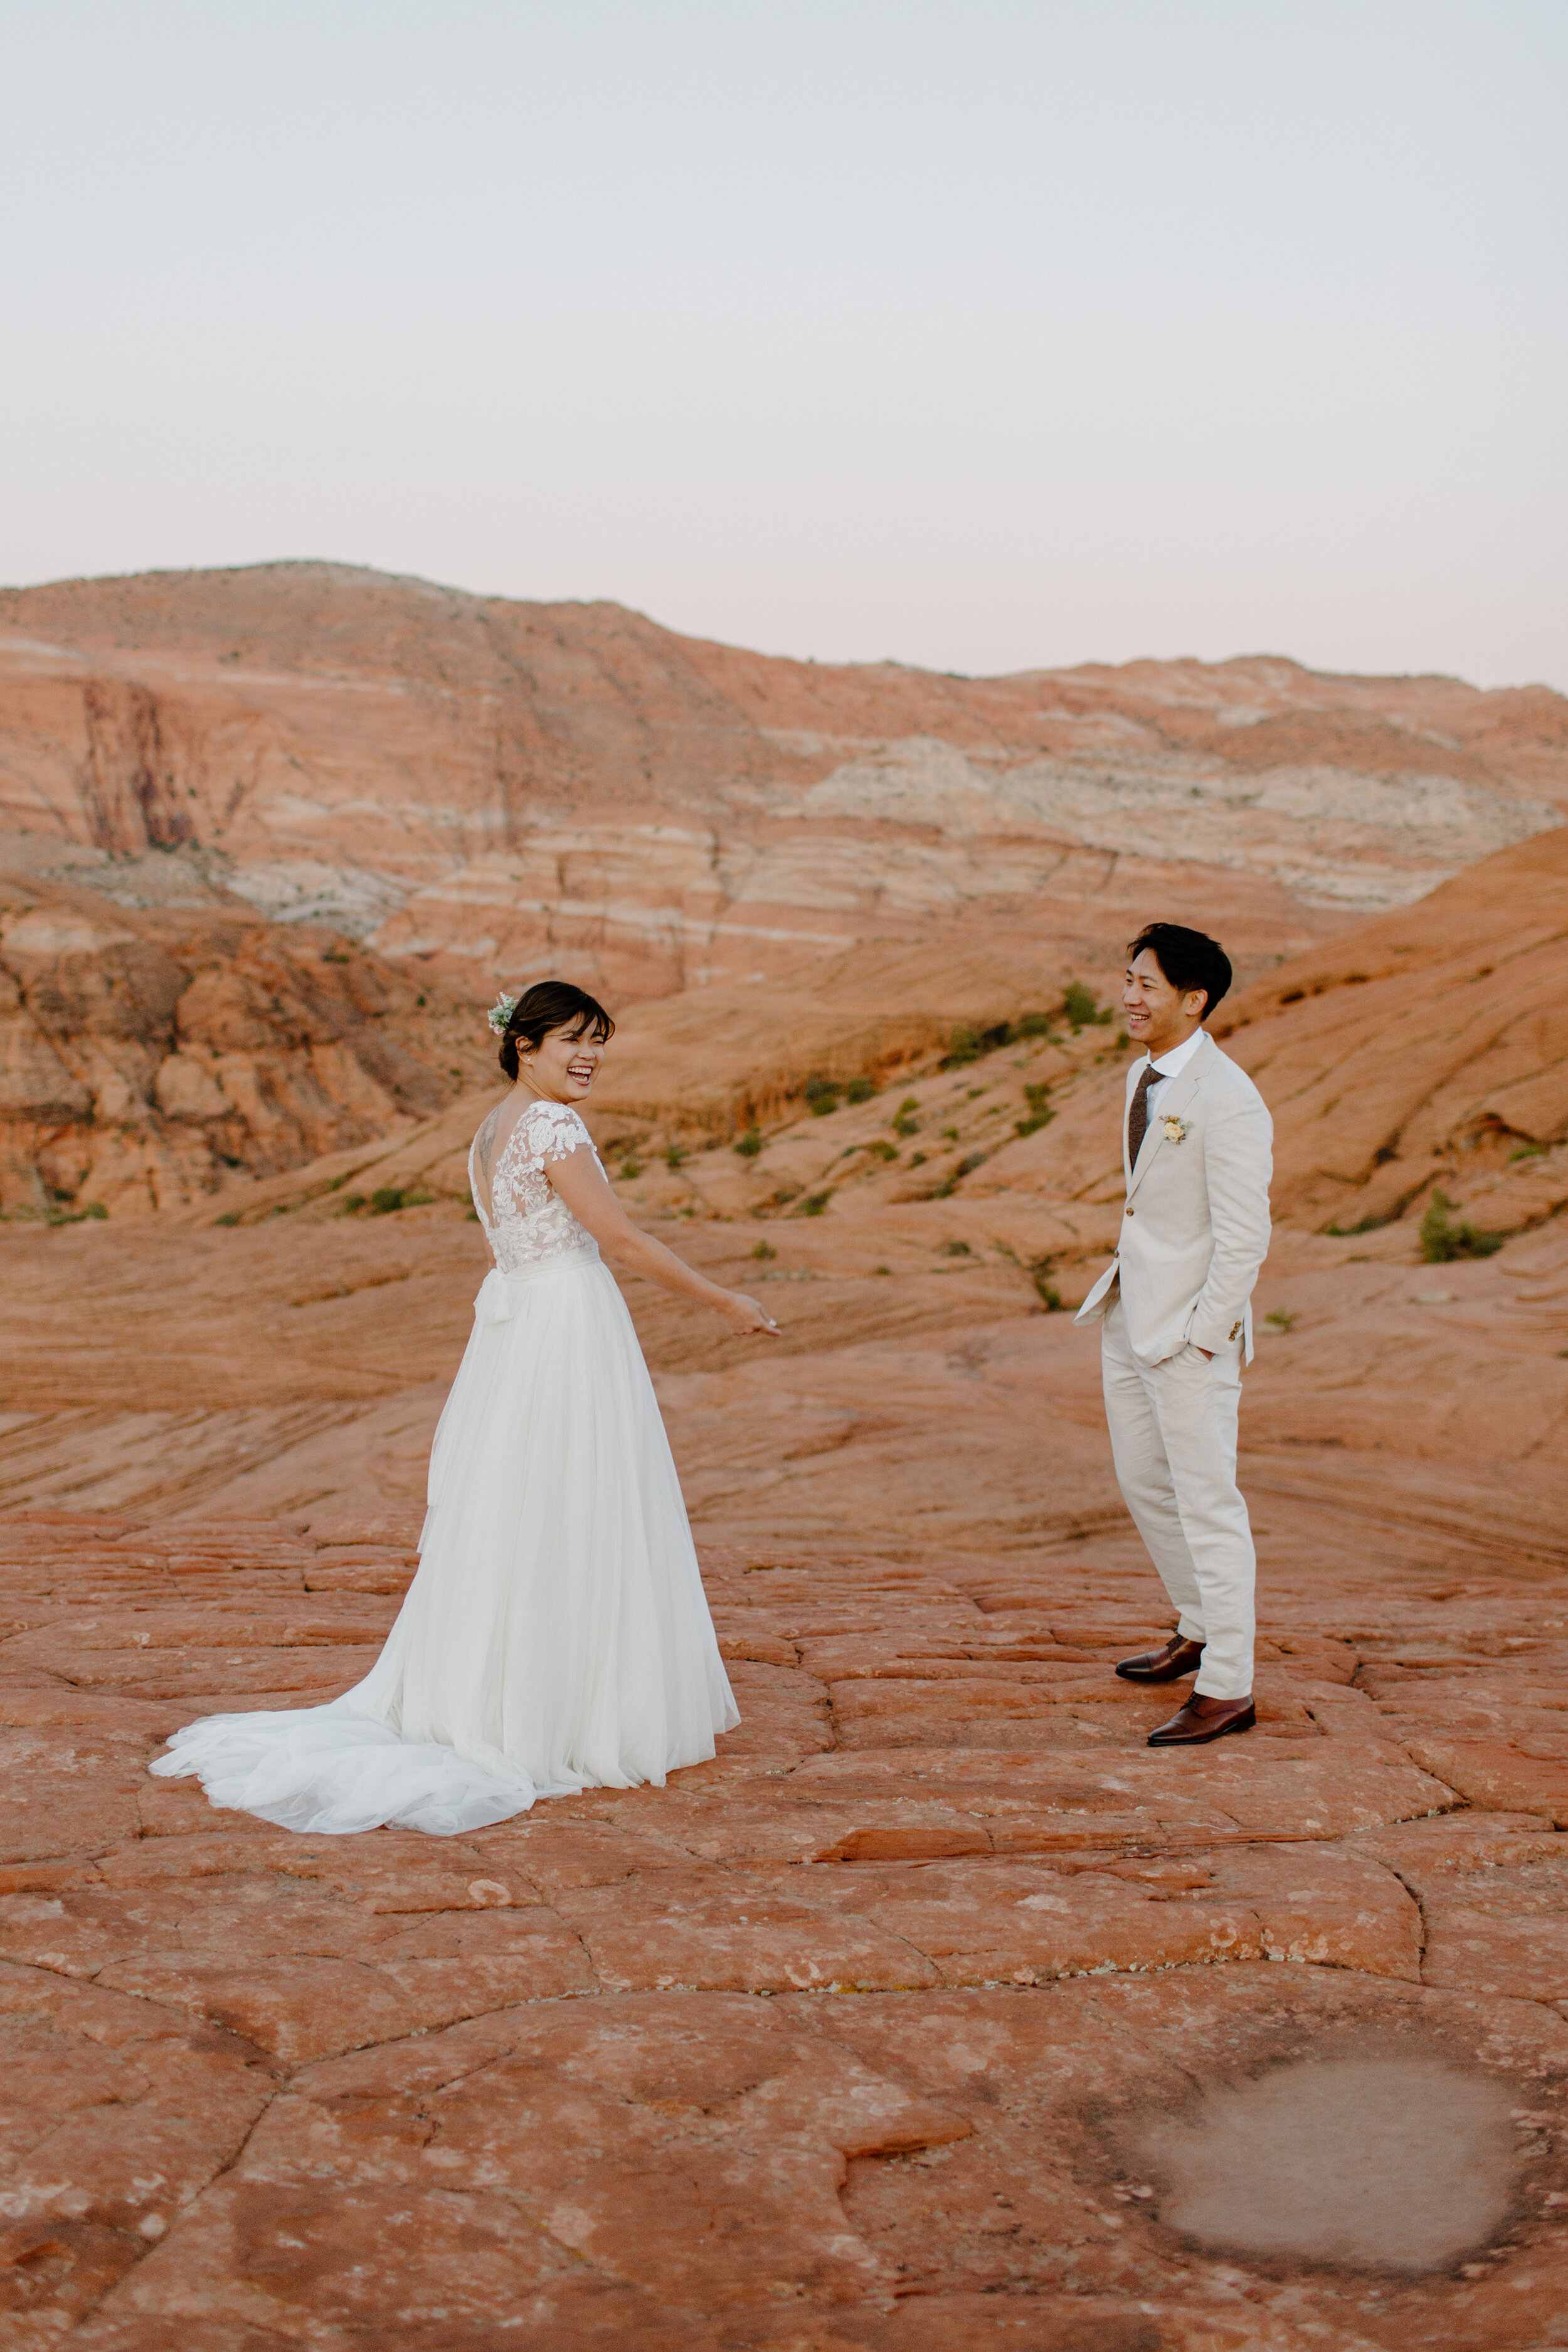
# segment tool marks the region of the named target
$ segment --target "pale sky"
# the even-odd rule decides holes
[[[1484,683],[1568,682],[1568,13],[1565,0],[0,0],[0,581],[323,556],[524,598],[616,598],[675,627],[779,653],[983,671],[1132,656],[1283,652],[1322,668],[1453,671]]]

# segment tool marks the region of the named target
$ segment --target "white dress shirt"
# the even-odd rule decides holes
[[[1180,1045],[1152,1062],[1151,1066],[1157,1075],[1149,1088],[1145,1099],[1151,1124],[1154,1116],[1154,1101],[1163,1081],[1178,1076],[1199,1048],[1206,1033],[1200,1027]]]

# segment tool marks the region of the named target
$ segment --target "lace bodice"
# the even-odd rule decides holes
[[[543,1099],[531,1102],[518,1118],[497,1157],[493,1145],[508,1105],[503,1100],[480,1126],[469,1152],[469,1179],[475,1206],[500,1271],[507,1274],[569,1252],[595,1248],[595,1243],[549,1181],[545,1167],[583,1148],[597,1156],[584,1120],[570,1106]]]

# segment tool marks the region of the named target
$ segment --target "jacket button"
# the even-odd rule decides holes
[[[1125,1214],[1130,1218],[1133,1216],[1136,1213],[1130,1207],[1125,1210]]]

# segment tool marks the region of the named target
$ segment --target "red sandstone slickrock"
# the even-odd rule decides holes
[[[1568,2345],[1568,1567],[1561,1471],[1568,1437],[1567,705],[1433,679],[1329,679],[1268,659],[959,680],[782,663],[678,638],[614,607],[525,607],[310,564],[0,595],[0,2341],[23,2352],[1540,2352]],[[765,1298],[784,1335],[760,1356],[665,1294],[627,1286],[672,1436],[744,1723],[712,1762],[658,1790],[584,1795],[464,1841],[292,1839],[145,1772],[169,1729],[211,1709],[310,1704],[363,1674],[410,1577],[428,1444],[485,1263],[463,1161],[495,1080],[479,1004],[548,963],[604,987],[622,1019],[591,1117],[620,1196],[710,1274]],[[1144,1745],[1173,1700],[1110,1673],[1164,1621],[1110,1477],[1092,1342],[1069,1319],[1116,1230],[1121,943],[1152,912],[1219,931],[1239,967],[1219,1028],[1276,1110],[1279,1182],[1241,1440],[1263,1570],[1258,1732],[1185,1756]]]
[[[144,1771],[166,1732],[205,1706],[308,1704],[361,1671],[410,1571],[413,1517],[151,1523],[56,1513],[3,1522],[5,1779],[0,1989],[9,2120],[0,2197],[7,2343],[126,2352],[183,2347],[745,2347],[751,2352],[1117,2346],[1130,2352],[1553,2345],[1568,2299],[1568,1742],[1560,1731],[1568,1581],[1331,1566],[1329,1519],[1308,1508],[1268,1591],[1258,1735],[1189,1757],[1145,1748],[1166,1696],[1117,1681],[1110,1663],[1151,1625],[1149,1580],[1116,1533],[1042,1563],[940,1565],[710,1547],[704,1570],[745,1720],[714,1760],[658,1790],[585,1794],[464,1840],[290,1838]],[[1147,2151],[1205,2095],[1330,2057],[1345,2063],[1437,2063],[1440,2079],[1500,2084],[1511,2119],[1501,2224],[1423,2275],[1237,2255],[1173,2224],[1184,2181]]]

